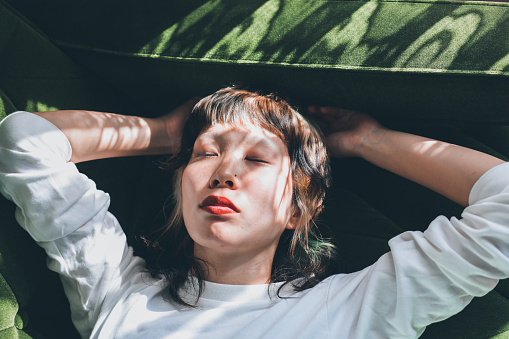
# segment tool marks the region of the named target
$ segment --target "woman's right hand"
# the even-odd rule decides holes
[[[201,98],[199,97],[195,97],[185,102],[173,110],[169,113],[158,118],[163,121],[166,128],[166,132],[170,145],[168,153],[175,154],[179,151],[180,144],[182,136],[183,129],[185,124],[195,105]]]
[[[90,160],[113,157],[158,154],[174,154],[179,150],[183,127],[198,98],[193,98],[162,117],[156,118],[149,118],[108,113],[76,110],[41,112],[34,113],[51,122],[65,134],[71,145],[73,151],[71,161],[76,163]]]

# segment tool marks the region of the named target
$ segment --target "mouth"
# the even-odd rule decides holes
[[[225,197],[212,195],[204,199],[200,205],[200,208],[212,214],[220,215],[224,214],[228,214],[239,213],[240,211],[230,200]]]

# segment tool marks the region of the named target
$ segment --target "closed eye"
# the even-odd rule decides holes
[[[246,160],[254,162],[264,163],[268,163],[269,162],[262,159],[252,158],[246,158]]]
[[[210,157],[217,156],[217,154],[213,153],[201,153],[199,154],[194,155],[197,157]]]

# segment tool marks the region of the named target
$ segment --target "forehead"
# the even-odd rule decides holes
[[[197,141],[212,142],[227,144],[231,144],[239,146],[248,145],[248,146],[255,145],[258,147],[262,147],[285,151],[287,154],[286,146],[280,137],[260,126],[253,124],[236,124],[218,123],[209,127],[199,134]]]

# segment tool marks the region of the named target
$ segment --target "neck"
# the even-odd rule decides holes
[[[205,275],[205,280],[211,282],[222,284],[237,285],[269,284],[270,280],[274,253],[270,254],[262,253],[254,256],[249,254],[234,254],[212,253],[205,248],[195,247],[194,256],[205,261],[202,265]]]

